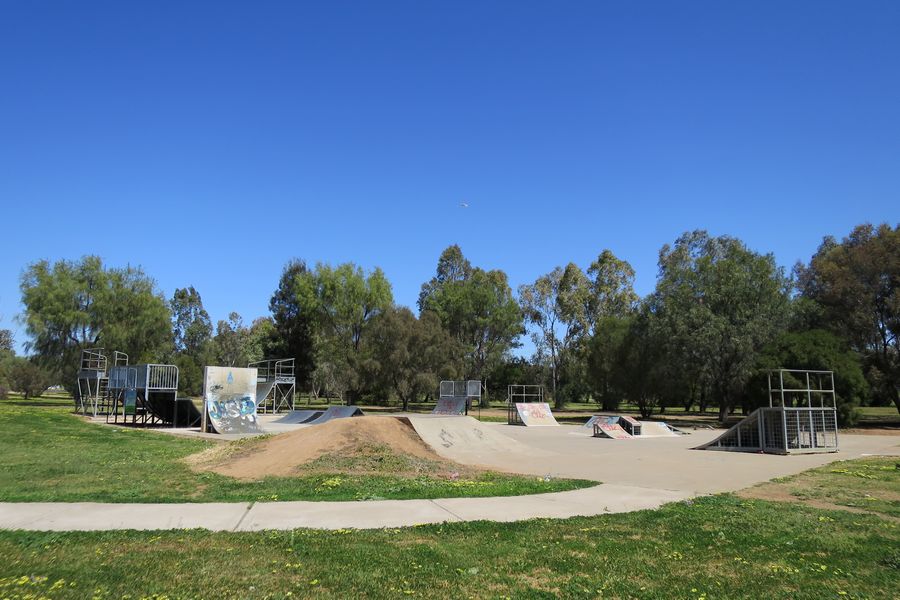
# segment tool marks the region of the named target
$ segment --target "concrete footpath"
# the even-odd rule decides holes
[[[80,502],[72,503],[0,503],[0,529],[43,531],[159,530],[201,528],[216,531],[242,531],[287,530],[298,528],[336,529],[349,528],[365,529],[480,520],[509,522],[535,518],[563,518],[625,512],[658,507],[666,503],[690,498],[691,493],[608,484],[602,484],[594,487],[565,492],[509,497],[366,501],[354,502],[316,502],[300,501],[243,503],[121,504]]]

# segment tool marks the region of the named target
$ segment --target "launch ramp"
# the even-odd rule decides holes
[[[838,452],[837,421],[833,373],[829,371],[817,371],[780,369],[769,372],[769,406],[755,410],[716,439],[695,449],[774,453],[779,454]]]

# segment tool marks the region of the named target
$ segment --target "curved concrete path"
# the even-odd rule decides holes
[[[40,531],[150,530],[200,528],[216,531],[241,531],[286,530],[301,528],[336,529],[349,528],[367,529],[465,521],[486,520],[508,522],[534,518],[564,518],[647,509],[690,497],[690,493],[614,485],[597,486],[565,492],[509,497],[330,502],[311,502],[303,501],[244,503],[123,504],[83,503],[0,503],[0,528]]]

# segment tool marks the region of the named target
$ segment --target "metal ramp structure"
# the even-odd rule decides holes
[[[294,410],[287,413],[283,416],[275,420],[274,422],[284,424],[304,424],[314,420],[323,415],[324,410]]]
[[[449,416],[467,414],[473,400],[481,400],[482,384],[480,380],[462,380],[458,381],[442,380],[439,387],[439,397],[432,414]]]
[[[716,439],[695,449],[753,452],[784,454],[838,452],[836,401],[833,372],[828,371],[779,369],[768,372],[769,406],[755,410]]]
[[[249,363],[248,368],[257,368],[256,399],[257,411],[265,414],[269,412],[276,413],[283,410],[290,411],[294,410],[294,398],[296,386],[295,373],[295,358],[285,359],[267,359]]]
[[[592,429],[594,437],[617,439],[628,439],[662,437],[678,437],[684,433],[670,426],[666,422],[652,421],[639,421],[629,416],[623,415],[594,415],[582,426]]]
[[[559,424],[553,415],[548,403],[544,401],[544,390],[543,385],[529,385],[513,384],[508,386],[507,402],[508,406],[508,424],[513,425],[536,426],[558,426]]]
[[[77,376],[77,386],[78,394],[75,400],[75,407],[77,411],[86,416],[90,413],[95,418],[98,414],[102,403],[107,394],[108,386],[108,359],[103,348],[82,349],[80,366]]]
[[[364,416],[362,410],[356,406],[351,406],[341,405],[339,406],[329,406],[321,415],[303,422],[312,425],[316,425],[328,422],[332,420],[360,416]]]
[[[109,370],[107,401],[109,408],[107,415],[107,422],[137,425],[157,425],[166,424],[177,427],[199,426],[201,415],[199,411],[189,399],[178,399],[177,394],[179,373],[177,366],[160,364],[140,364],[136,365],[118,364]]]

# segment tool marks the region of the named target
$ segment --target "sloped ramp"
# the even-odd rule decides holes
[[[464,414],[466,409],[467,397],[445,397],[443,398],[439,398],[437,403],[431,414],[447,416],[458,415]]]
[[[584,427],[592,429],[595,423],[618,424],[619,415],[592,415],[589,419],[583,426]]]
[[[761,409],[757,409],[712,441],[697,447],[694,449],[745,451],[765,451],[763,438],[760,434],[761,426],[760,420],[763,413]]]
[[[315,425],[327,422],[335,419],[346,418],[357,416],[363,416],[364,413],[357,406],[330,406],[319,416],[311,420],[307,421],[308,424]]]
[[[318,418],[323,415],[324,411],[322,410],[292,410],[273,422],[287,424],[303,424]]]
[[[595,423],[594,432],[594,437],[603,437],[613,439],[633,439],[633,436],[626,431],[617,423],[613,424],[604,422]]]
[[[548,403],[528,402],[530,403],[516,403],[515,406],[521,423],[526,426],[558,426],[559,424],[553,415]]]
[[[428,416],[408,416],[407,420],[420,437],[440,455],[449,459],[468,464],[490,464],[495,458],[511,456],[526,462],[537,456],[553,456],[554,454],[524,444],[506,435],[489,425],[484,424],[469,416],[432,417]]]
[[[275,380],[269,381],[257,382],[256,387],[256,403],[257,407],[261,406],[276,384]]]
[[[648,421],[642,421],[641,437],[676,437],[680,434],[677,433],[664,422]]]

